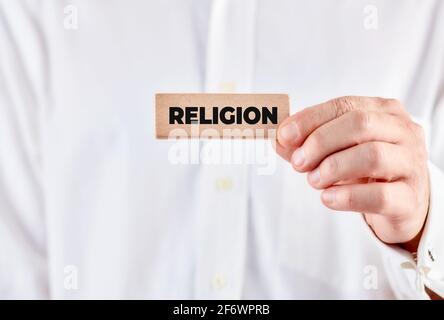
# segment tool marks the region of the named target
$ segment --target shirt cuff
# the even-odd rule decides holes
[[[444,173],[436,166],[429,161],[430,193],[430,201],[428,214],[416,255],[416,259],[408,252],[397,245],[386,245],[379,241],[382,254],[385,271],[389,282],[396,299],[428,299],[429,297],[425,291],[425,286],[433,291],[440,296],[444,298],[444,192]]]
[[[429,162],[430,188],[430,197],[429,210],[427,219],[417,253],[417,268],[421,275],[424,285],[442,297],[444,297],[444,172],[431,162]]]

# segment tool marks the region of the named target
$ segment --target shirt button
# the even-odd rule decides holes
[[[223,274],[215,274],[212,280],[212,285],[214,289],[219,291],[224,289],[225,288],[227,284],[227,280],[225,275]]]
[[[222,177],[215,180],[215,187],[218,192],[226,192],[232,190],[233,184],[233,182],[231,178],[229,177]]]
[[[228,82],[221,82],[219,85],[219,91],[222,92],[235,92],[236,90],[236,83],[234,81],[230,81]]]
[[[408,270],[409,269],[414,269],[412,270],[416,269],[416,267],[412,262],[406,261],[407,262],[402,262],[400,265],[401,268],[404,269]]]

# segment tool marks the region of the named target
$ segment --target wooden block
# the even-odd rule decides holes
[[[208,94],[186,93],[158,93],[156,97],[156,137],[161,139],[182,137],[187,138],[253,138],[257,139],[264,138],[275,138],[278,126],[289,114],[289,99],[287,94]]]

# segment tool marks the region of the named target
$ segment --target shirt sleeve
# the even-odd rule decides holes
[[[428,217],[419,246],[417,254],[417,265],[418,273],[424,285],[440,296],[444,297],[444,212],[444,174],[442,169],[433,163],[429,163],[429,168],[431,191]]]
[[[44,111],[47,88],[47,73],[44,67],[45,52],[41,26],[38,21],[38,4],[27,1],[16,1],[0,0],[0,299],[44,298],[49,297],[47,263],[42,168],[42,130],[41,121]]]
[[[440,97],[437,100],[437,105],[432,115],[432,124],[429,150],[430,156],[429,168],[430,186],[430,200],[428,216],[419,246],[417,256],[417,267],[425,285],[426,286],[440,296],[444,298],[444,129],[443,125],[444,121],[444,83],[441,87]]]
[[[430,115],[430,120],[425,123],[421,123],[425,129],[429,154],[429,160],[428,164],[430,184],[430,198],[428,214],[416,255],[416,257],[396,246],[387,246],[383,249],[386,266],[386,271],[389,275],[396,297],[404,299],[429,299],[425,290],[425,286],[444,299],[444,125],[444,73],[442,71],[439,89],[435,100],[435,106]],[[444,60],[440,70],[444,70]]]

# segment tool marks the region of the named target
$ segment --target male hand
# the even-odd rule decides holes
[[[366,97],[341,97],[303,110],[287,118],[281,125],[278,132],[277,152],[290,163],[297,172],[308,172],[308,181],[315,189],[323,189],[321,196],[323,204],[334,210],[360,212],[379,239],[386,243],[404,244],[415,252],[427,214],[429,199],[429,181],[427,165],[427,152],[422,128],[410,119],[402,104],[398,100]],[[408,245],[415,241],[415,246]]]

